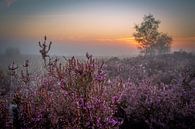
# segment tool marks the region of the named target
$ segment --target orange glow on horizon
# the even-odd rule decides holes
[[[42,39],[39,39],[46,34],[49,38],[48,39],[54,42],[59,43],[76,43],[80,44],[85,43],[100,44],[119,45],[123,46],[132,47],[136,49],[139,45],[133,38],[132,34],[135,30],[133,29],[133,25],[129,28],[127,28],[129,24],[123,25],[122,23],[125,21],[115,20],[118,19],[113,16],[110,18],[114,20],[107,19],[101,20],[94,19],[90,21],[85,20],[78,20],[83,18],[77,18],[71,15],[66,17],[71,18],[67,20],[64,18],[59,19],[61,20],[56,20],[60,17],[56,16],[45,16],[27,17],[27,21],[23,23],[18,22],[16,25],[8,26],[9,22],[2,25],[8,27],[3,27],[0,31],[2,34],[1,36],[8,39],[29,39],[37,41]],[[173,48],[184,48],[186,47],[191,48],[195,48],[195,36],[186,36],[182,35],[180,36],[170,30],[163,24],[162,32],[172,32],[167,34],[172,36],[173,40],[172,45]],[[21,31],[14,31],[19,30]]]

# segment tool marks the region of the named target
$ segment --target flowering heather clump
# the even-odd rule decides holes
[[[52,128],[113,128],[115,125],[116,127],[121,123],[117,119],[113,117],[114,112],[116,108],[114,103],[112,101],[112,96],[120,95],[120,91],[114,91],[112,94],[108,95],[109,91],[109,85],[106,85],[106,81],[104,76],[101,71],[101,67],[97,65],[92,57],[87,59],[87,61],[82,63],[72,57],[68,62],[63,65],[57,62],[54,65],[50,66],[50,70],[39,78],[33,90],[31,90],[27,87],[28,94],[24,94],[25,89],[23,88],[20,90],[23,91],[20,96],[22,101],[18,104],[20,111],[20,118],[22,122],[22,127],[41,128],[45,127]],[[111,123],[115,119],[115,124]],[[97,79],[97,75],[100,79]]]
[[[195,56],[187,53],[174,52],[176,53],[165,55],[163,55],[151,57],[144,57],[140,56],[131,58],[124,59],[120,59],[113,61],[113,59],[109,59],[105,64],[106,64],[105,70],[106,70],[110,78],[120,77],[121,78],[125,81],[130,81],[134,83],[139,84],[141,79],[142,80],[148,78],[152,79],[156,83],[162,83],[167,84],[176,83],[186,76],[195,72]]]
[[[195,119],[194,115],[195,113],[194,107],[195,101],[195,95],[194,97],[195,90],[194,88],[190,90],[185,90],[182,86],[182,84],[178,85],[167,85],[163,84],[159,85],[155,85],[151,80],[145,80],[141,81],[138,86],[134,84],[130,83],[127,83],[126,86],[127,87],[122,97],[122,101],[126,104],[125,112],[128,118],[127,119],[126,127],[132,127],[136,129],[143,128],[154,129],[158,128],[159,129],[183,129],[190,128],[190,129],[195,127],[193,123],[194,123]]]

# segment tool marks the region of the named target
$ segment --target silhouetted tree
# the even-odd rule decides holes
[[[5,55],[10,57],[17,56],[21,55],[20,50],[18,48],[8,47],[5,51]]]
[[[171,45],[172,39],[172,38],[166,34],[163,34],[163,33],[159,35],[156,42],[154,46],[155,51],[156,49],[156,54],[164,54],[170,52]]]
[[[133,35],[135,39],[139,44],[139,49],[141,49],[141,52],[147,55],[163,54],[170,51],[170,46],[172,39],[171,37],[166,34],[162,33],[161,34],[158,30],[160,22],[160,21],[155,19],[153,15],[149,14],[151,15],[144,16],[143,21],[140,25],[136,25],[135,28],[136,32]]]

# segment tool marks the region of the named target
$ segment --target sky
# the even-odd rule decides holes
[[[123,56],[138,54],[137,44],[132,36],[135,31],[134,26],[142,22],[144,15],[153,14],[155,18],[161,20],[159,31],[166,33],[173,37],[172,50],[177,50],[182,49],[190,51],[195,51],[195,29],[194,25],[195,21],[195,0],[0,0],[0,53],[2,53],[9,47],[15,47],[20,49],[21,53],[28,54],[37,54],[39,50],[38,42],[43,40],[44,35],[47,35],[49,41],[53,42],[51,54],[70,56],[75,55],[83,55],[88,52],[98,56]]]

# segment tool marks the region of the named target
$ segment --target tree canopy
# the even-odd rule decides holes
[[[135,39],[139,44],[139,47],[138,47],[141,51],[143,53],[146,55],[153,55],[160,54],[164,54],[170,51],[170,50],[172,39],[169,35],[166,34],[158,31],[159,27],[160,21],[155,19],[153,15],[149,14],[151,15],[148,15],[144,16],[142,23],[138,25],[135,25],[135,29],[136,31],[133,35]]]

